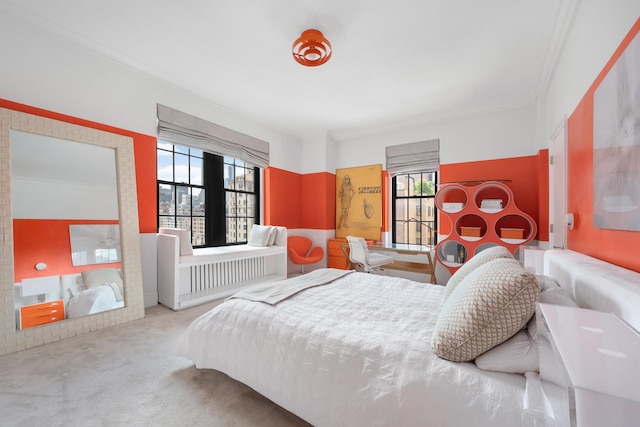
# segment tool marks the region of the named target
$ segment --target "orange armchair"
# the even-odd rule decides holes
[[[292,236],[287,238],[287,251],[291,262],[297,265],[301,265],[301,273],[304,274],[304,265],[318,263],[324,256],[324,251],[322,247],[315,247],[311,250],[312,242],[309,238],[301,236]]]

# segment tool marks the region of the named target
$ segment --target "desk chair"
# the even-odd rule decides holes
[[[347,236],[350,250],[349,253],[349,258],[352,263],[361,267],[365,272],[369,273],[379,271],[380,267],[384,265],[393,263],[394,258],[392,257],[376,253],[369,252],[366,240],[360,237]]]

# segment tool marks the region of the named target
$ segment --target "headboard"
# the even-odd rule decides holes
[[[563,287],[570,290],[577,304],[582,307],[613,313],[625,321],[638,331],[640,331],[640,273],[620,267],[580,253],[568,250],[553,249],[544,252],[544,274],[553,278]]]

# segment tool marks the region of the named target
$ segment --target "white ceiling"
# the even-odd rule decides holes
[[[576,0],[243,0],[0,0],[22,17],[136,69],[165,80],[269,127],[297,136],[315,132],[328,132],[339,138],[388,129],[399,129],[436,121],[532,104],[545,89]],[[333,58],[321,67],[304,67],[294,61],[291,54],[292,42],[307,28],[316,28],[323,32],[333,46]]]

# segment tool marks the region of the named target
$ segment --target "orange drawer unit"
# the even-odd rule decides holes
[[[49,323],[60,321],[65,319],[64,304],[63,300],[58,300],[56,301],[50,301],[42,303],[24,306],[20,307],[20,325],[21,329],[24,329]]]
[[[347,244],[347,239],[329,239],[327,246],[327,259],[329,268],[343,269],[347,269],[348,262],[342,249],[340,245],[343,244]]]

